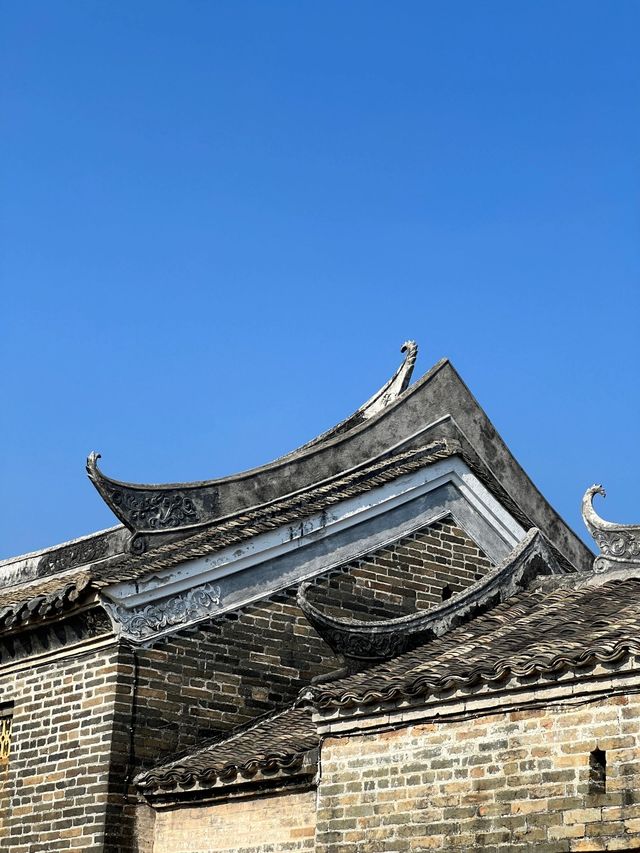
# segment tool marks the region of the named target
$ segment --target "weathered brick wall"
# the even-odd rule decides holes
[[[131,704],[132,668],[125,651],[112,646],[38,664],[0,678],[0,702],[13,701],[13,730],[10,760],[3,777],[2,804],[4,813],[0,821],[0,849],[18,853],[31,853],[73,850],[113,853],[131,849],[127,834],[127,821],[123,811],[124,771],[128,755],[128,724]]]
[[[538,853],[640,849],[640,697],[631,694],[621,697],[603,698],[590,704],[495,714],[468,719],[410,726],[383,733],[325,739],[321,752],[322,776],[318,791],[317,853],[340,850],[369,851],[534,850]],[[597,748],[606,752],[606,793],[598,793],[590,781],[590,752]]]
[[[273,709],[289,704],[313,676],[334,670],[342,664],[307,621],[295,602],[296,586],[287,591],[171,637],[136,653],[137,665],[135,763],[145,767],[164,756],[168,756]],[[319,579],[313,594],[317,603],[341,614],[371,618],[396,616],[441,602],[443,588],[448,585],[453,595],[490,569],[488,558],[450,521],[443,521]]]
[[[177,634],[157,644],[154,648],[137,652],[137,682],[135,718],[135,761],[141,766],[195,745],[198,741],[215,735],[293,700],[301,684],[308,681],[315,673],[336,668],[340,662],[308,624],[295,604],[295,593],[288,592],[211,621],[201,627]]]
[[[270,853],[277,850],[282,853],[314,849],[316,798],[315,790],[248,799],[232,800],[220,803],[157,812],[153,853]]]
[[[342,568],[341,573],[318,587],[314,600],[336,615],[348,610],[354,618],[388,618],[427,609],[458,593],[479,579],[492,568],[492,563],[482,551],[466,534],[450,520],[444,519],[393,544],[370,554]]]
[[[140,801],[135,807],[134,826],[134,838],[131,853],[153,853],[154,849],[154,843],[156,811],[150,806]]]
[[[134,829],[135,803],[126,790],[134,766],[148,764],[290,701],[314,675],[334,669],[341,664],[307,622],[295,602],[294,588],[160,643],[156,648],[133,651],[122,645],[58,656],[45,663],[37,662],[0,677],[0,707],[13,702],[13,744],[10,765],[2,772],[0,796],[0,848],[17,853],[72,850],[130,853],[148,848],[148,832],[141,832],[136,842]],[[391,617],[441,600],[441,588],[449,583],[454,593],[489,568],[488,560],[452,525],[445,522],[322,578],[316,588],[325,604],[345,613]]]

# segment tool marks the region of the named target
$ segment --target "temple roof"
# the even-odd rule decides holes
[[[606,576],[583,575],[547,579],[512,597],[490,611],[426,645],[353,675],[309,688],[304,693],[305,701],[327,712],[344,708],[420,702],[462,688],[486,686],[499,687],[512,677],[529,678],[555,675],[572,668],[587,668],[601,662],[613,663],[640,652],[640,578],[606,580]]]
[[[19,614],[22,620],[35,619],[40,611],[37,602],[45,599],[52,602],[63,599],[70,600],[89,585],[95,590],[126,581],[132,581],[158,570],[173,567],[187,560],[207,555],[227,546],[238,544],[263,532],[286,525],[323,510],[350,497],[361,494],[410,472],[452,455],[459,450],[454,442],[440,441],[427,447],[396,454],[369,466],[362,466],[346,475],[275,502],[267,510],[260,508],[209,527],[181,540],[164,544],[143,555],[122,554],[108,562],[99,561],[76,572],[63,572],[0,590],[0,629],[15,625]]]
[[[187,483],[161,484],[136,484],[113,479],[102,473],[97,464],[100,454],[92,451],[87,460],[87,473],[96,488],[114,513],[134,535],[130,548],[139,553],[147,549],[149,539],[170,533],[192,531],[251,506],[269,502],[295,489],[301,489],[345,469],[337,466],[330,456],[321,452],[386,410],[403,395],[409,385],[417,355],[417,344],[408,340],[400,347],[406,358],[392,377],[365,403],[352,415],[299,448],[263,466],[223,478]],[[365,461],[370,456],[364,455],[358,461]]]
[[[382,489],[385,485],[454,457],[464,463],[461,476],[473,478],[498,502],[487,513],[503,512],[512,520],[504,554],[531,528],[538,528],[561,571],[590,571],[594,556],[547,503],[506,448],[490,422],[447,359],[438,363],[412,386],[408,385],[416,355],[415,343],[405,345],[406,359],[391,380],[350,418],[295,451],[263,467],[215,481],[163,486],[137,486],[104,479],[91,460],[90,474],[110,505],[127,506],[129,529],[118,527],[0,564],[0,630],[14,630],[20,621],[30,623],[66,610],[78,599],[145,578],[156,578],[157,598],[171,594],[162,590],[168,572],[182,564],[205,558],[271,531],[286,531],[299,523],[303,542],[305,519],[322,515],[360,495]],[[175,508],[201,496],[203,508],[211,495],[215,489],[215,511],[193,523],[172,525],[181,513]],[[467,486],[454,471],[451,475],[464,491]],[[115,487],[132,487],[115,499]],[[193,586],[205,582],[193,577]]]
[[[262,467],[217,479],[188,484],[142,485],[113,480],[102,473],[97,465],[98,454],[89,455],[88,474],[107,504],[132,533],[130,550],[139,554],[170,538],[181,537],[253,510],[268,512],[273,503],[344,474],[361,465],[371,465],[387,456],[419,448],[441,439],[457,441],[472,470],[482,470],[501,493],[501,503],[522,516],[524,528],[539,527],[567,561],[577,568],[588,568],[593,558],[586,546],[554,511],[520,467],[463,381],[447,359],[441,360],[413,385],[408,385],[416,355],[415,343],[405,344],[406,359],[392,379],[355,414],[302,447]]]
[[[445,699],[462,690],[468,699],[472,690],[499,690],[519,679],[528,689],[544,680],[554,681],[569,671],[588,674],[601,664],[609,674],[611,665],[624,663],[632,655],[640,655],[640,579],[583,573],[533,578],[528,589],[520,590],[482,614],[462,608],[462,624],[450,623],[444,634],[384,663],[375,664],[348,676],[328,677],[303,689],[295,706],[245,726],[225,737],[142,773],[133,781],[144,794],[154,800],[207,791],[214,787],[288,775],[313,775],[319,736],[312,712],[328,717],[383,709],[386,713],[396,706],[417,708],[433,699]],[[532,532],[520,553],[526,553],[539,534]]]
[[[186,560],[202,557],[222,548],[238,544],[253,536],[287,525],[324,510],[347,499],[367,492],[402,476],[461,452],[455,441],[440,440],[426,446],[390,455],[370,465],[359,466],[345,474],[317,484],[311,488],[287,495],[265,507],[257,507],[210,526],[183,539],[160,546],[146,554],[125,556],[115,565],[101,575],[101,581],[108,583],[135,579],[143,574],[173,567]]]

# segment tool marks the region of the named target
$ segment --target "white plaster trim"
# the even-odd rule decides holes
[[[187,561],[174,568],[159,571],[139,581],[115,584],[102,592],[114,602],[128,608],[146,605],[158,598],[178,594],[195,586],[213,582],[227,575],[239,572],[297,549],[311,541],[318,541],[361,522],[368,520],[449,483],[453,484],[467,501],[487,522],[511,551],[524,536],[526,531],[497,501],[459,457],[452,457],[434,463],[416,472],[396,479],[378,488],[342,502],[330,510],[316,514],[295,525],[289,525],[253,537],[240,545],[226,547],[211,555]],[[487,554],[494,562],[498,555]]]

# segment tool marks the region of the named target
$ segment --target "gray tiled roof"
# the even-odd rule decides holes
[[[0,590],[0,630],[10,629],[22,622],[30,621],[34,622],[54,616],[75,606],[78,601],[85,598],[89,591],[92,578],[89,570],[85,569],[80,571],[66,573],[62,575],[43,578],[33,582]]]
[[[574,667],[587,669],[597,662],[617,662],[640,652],[640,579],[611,580],[599,586],[583,585],[585,578],[577,576],[543,580],[536,588],[521,593],[441,637],[392,660],[339,679],[304,688],[297,706],[246,727],[220,742],[210,744],[174,760],[140,774],[134,782],[146,793],[153,795],[253,778],[258,772],[297,771],[308,754],[318,746],[318,736],[310,715],[314,707],[327,710],[422,700],[460,688],[476,685],[499,687],[512,676],[548,677]]]
[[[133,782],[144,792],[162,793],[178,788],[209,787],[219,782],[226,783],[251,779],[258,773],[268,774],[283,771],[292,774],[300,770],[305,755],[318,746],[318,736],[308,708],[291,708],[247,726],[221,741],[208,745],[174,760],[139,774]]]
[[[512,676],[520,677],[552,674],[576,667],[588,667],[598,662],[612,662],[640,652],[640,578],[612,580],[599,586],[573,586],[571,579],[544,581],[536,588],[519,593],[492,610],[426,645],[359,673],[328,683],[308,688],[304,693],[305,700],[321,709],[352,707],[409,701],[438,695],[457,688],[483,684],[499,686]]]
[[[204,556],[257,535],[301,519],[437,461],[460,452],[457,442],[443,439],[424,447],[388,456],[370,465],[362,466],[305,490],[285,497],[266,506],[257,507],[211,526],[193,535],[158,547],[139,556],[128,554],[85,567],[80,572],[54,575],[0,591],[0,630],[27,619],[34,619],[41,614],[35,600],[51,597],[51,602],[70,601],[89,585],[96,590],[120,582],[131,581],[155,571],[175,566],[184,561]]]

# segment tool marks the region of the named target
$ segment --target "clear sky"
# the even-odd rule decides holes
[[[116,523],[83,473],[86,453],[99,449],[106,474],[140,483],[206,479],[266,462],[319,433],[357,408],[396,369],[402,340],[415,337],[421,347],[416,376],[445,354],[451,359],[533,481],[582,536],[578,504],[586,485],[602,480],[611,496],[597,508],[615,521],[640,522],[640,214],[640,2],[549,2],[390,2],[335,0],[93,1],[4,0],[0,3],[2,336],[0,556],[41,548]]]

